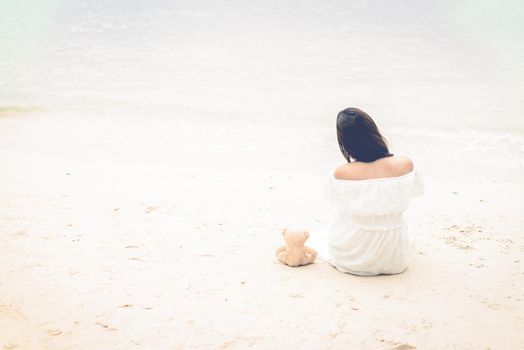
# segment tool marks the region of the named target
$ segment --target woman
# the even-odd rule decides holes
[[[327,261],[340,271],[360,275],[398,274],[404,271],[408,265],[410,250],[407,226],[402,214],[407,208],[411,198],[422,194],[423,188],[420,176],[409,158],[391,154],[384,139],[371,117],[358,108],[347,108],[337,115],[337,136],[340,149],[347,162],[336,169],[327,182],[326,191],[328,199],[338,210],[337,218],[331,226],[327,237],[328,251]]]

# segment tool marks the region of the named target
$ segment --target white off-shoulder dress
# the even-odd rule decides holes
[[[320,248],[320,256],[340,271],[360,275],[398,274],[404,271],[408,264],[410,256],[410,239],[405,219],[403,215],[412,198],[423,194],[423,183],[420,172],[416,169],[402,176],[364,180],[346,180],[336,179],[332,174],[326,184],[326,194],[328,201],[337,208],[338,212],[334,221],[331,225],[324,240],[325,247],[324,254]]]

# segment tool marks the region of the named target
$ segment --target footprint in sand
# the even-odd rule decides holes
[[[399,343],[396,341],[395,341],[388,340],[381,337],[379,338],[375,338],[385,345],[389,345],[391,346],[387,349],[396,350],[406,350],[417,349],[415,348],[417,347],[407,343]]]
[[[95,322],[96,325],[98,325],[104,329],[111,331],[116,331],[117,329],[101,322]]]
[[[59,329],[48,329],[47,332],[49,335],[56,336],[61,334],[63,332]]]
[[[145,210],[146,214],[148,214],[154,211],[158,210],[158,208],[154,206],[147,206]]]
[[[389,349],[400,350],[405,350],[416,349],[416,347],[409,344],[401,344],[394,346]]]
[[[448,227],[443,228],[449,231],[449,230],[457,232],[464,234],[470,234],[476,232],[481,233],[483,228],[483,226],[472,224],[471,225],[461,226],[457,225],[453,225]]]

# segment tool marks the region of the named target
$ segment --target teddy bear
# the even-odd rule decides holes
[[[305,231],[284,229],[282,232],[286,245],[277,249],[276,254],[279,260],[283,263],[289,266],[294,267],[313,263],[318,253],[313,249],[304,246],[304,244],[309,237],[309,232]]]

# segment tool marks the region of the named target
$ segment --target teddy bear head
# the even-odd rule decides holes
[[[310,236],[308,231],[300,230],[292,230],[284,229],[282,232],[282,236],[283,236],[285,241],[288,246],[303,246],[309,237]]]

